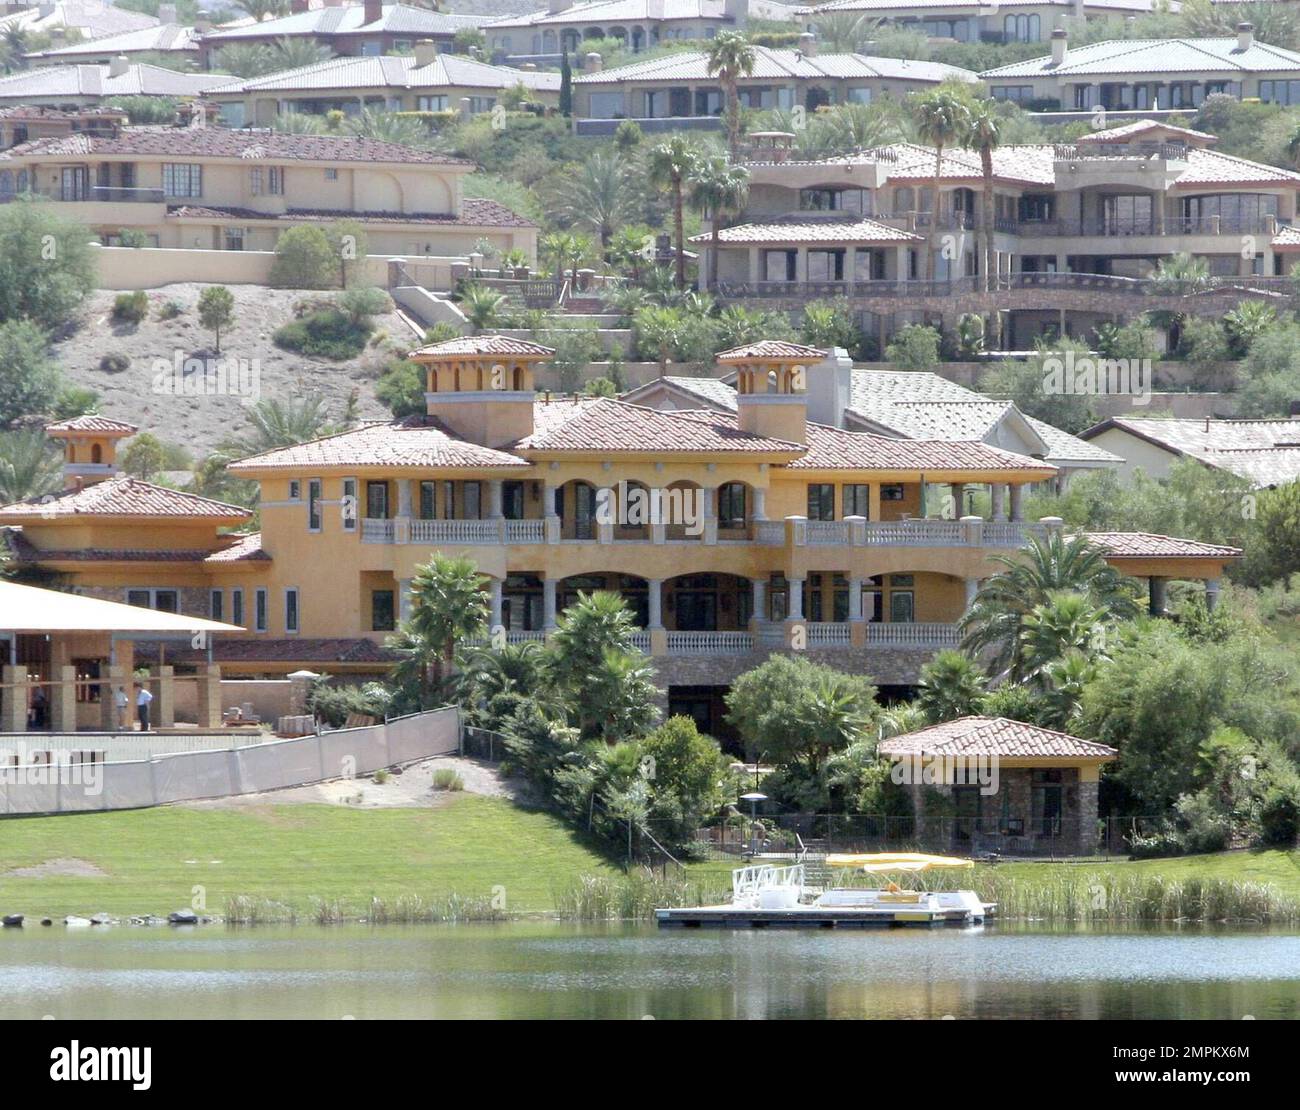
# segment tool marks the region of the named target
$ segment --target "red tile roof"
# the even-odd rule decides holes
[[[670,452],[796,454],[804,452],[803,444],[756,435],[740,430],[733,415],[711,411],[659,411],[605,398],[578,410],[572,418],[520,440],[514,448],[524,452]]]
[[[826,356],[823,349],[806,345],[777,340],[763,340],[758,342],[747,344],[718,353],[715,357],[716,362],[747,362],[753,360],[773,360],[820,361]]]
[[[245,508],[132,478],[120,476],[79,489],[69,489],[50,495],[26,500],[0,508],[0,516],[45,519],[78,516],[128,516],[150,518],[207,518],[215,520],[242,521],[252,516],[251,512]]]
[[[55,434],[63,432],[94,432],[127,435],[133,434],[138,430],[135,425],[95,414],[89,414],[52,423],[45,425],[45,432]]]
[[[887,756],[932,755],[975,757],[1072,759],[1103,761],[1112,759],[1119,753],[1114,748],[1067,734],[1004,718],[970,716],[943,723],[882,741],[878,748],[879,753]]]
[[[554,349],[530,341],[498,335],[481,335],[477,336],[465,336],[423,346],[410,352],[408,358],[426,357],[430,358],[468,356],[521,356],[549,358],[555,354]]]
[[[269,561],[272,556],[262,547],[262,535],[261,531],[239,535],[229,547],[207,554],[204,561],[208,563],[227,563],[253,561]]]
[[[200,205],[179,205],[168,208],[168,216],[180,219],[213,220],[236,219],[252,221],[301,222],[328,222],[340,220],[355,220],[366,223],[411,224],[465,227],[535,227],[534,223],[495,201],[479,198],[467,198],[462,201],[459,215],[448,213],[401,213],[386,211],[288,208],[284,213],[272,213],[237,207],[220,207]]]
[[[807,426],[808,452],[790,465],[790,469],[857,469],[910,471],[979,470],[1036,470],[1046,477],[1055,473],[1057,468],[1038,459],[1017,454],[976,441],[921,440],[891,438],[863,432],[851,432],[809,422]]]
[[[241,131],[218,128],[133,127],[112,136],[81,134],[36,139],[14,147],[0,157],[7,160],[26,156],[51,157],[105,155],[235,158],[250,161],[298,160],[337,163],[419,164],[473,167],[472,161],[428,150],[418,149],[382,140],[352,136],[294,134],[272,131]]]
[[[1242,557],[1243,552],[1239,548],[1144,532],[1088,532],[1086,537],[1109,558],[1143,558],[1156,557],[1209,558],[1219,560]]]
[[[923,238],[917,234],[865,217],[856,216],[824,217],[780,216],[731,226],[720,230],[717,239],[723,244],[845,242],[870,244],[879,243],[922,242]],[[709,244],[714,237],[710,231],[690,237],[691,242]]]
[[[458,438],[434,417],[413,416],[401,420],[369,424],[331,436],[301,444],[272,450],[234,462],[227,468],[234,473],[267,469],[296,469],[304,467],[339,469],[368,466],[439,468],[527,468],[532,464],[506,452],[473,444]]]

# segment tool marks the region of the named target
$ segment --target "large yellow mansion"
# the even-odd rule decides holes
[[[714,726],[727,684],[773,650],[801,650],[890,686],[907,686],[935,650],[957,643],[956,623],[999,554],[1014,553],[1032,535],[1061,525],[1022,520],[1023,491],[1052,477],[1055,466],[979,442],[894,439],[836,428],[833,416],[852,370],[841,354],[770,340],[722,353],[718,361],[735,373],[737,411],[659,411],[614,399],[559,397],[534,392],[534,372],[553,352],[530,341],[479,335],[423,347],[410,356],[427,369],[427,415],[374,424],[235,462],[231,471],[260,483],[261,532],[245,533],[247,510],[122,476],[115,465],[117,443],[135,429],[95,415],[54,424],[47,431],[65,445],[67,488],[57,495],[0,508],[0,533],[22,570],[58,575],[65,584],[96,596],[222,620],[248,630],[214,645],[225,675],[285,674],[304,667],[335,673],[379,673],[392,661],[383,641],[409,609],[409,580],[433,552],[469,556],[483,574],[493,622],[513,640],[541,638],[581,590],[616,589],[634,610],[667,704]],[[1236,550],[1138,533],[1095,537],[1113,566],[1150,579],[1153,608],[1160,609],[1166,578],[1204,579],[1211,590]],[[968,514],[967,490],[990,489],[990,520]]]

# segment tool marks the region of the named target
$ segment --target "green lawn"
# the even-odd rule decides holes
[[[344,900],[356,909],[371,898],[413,893],[432,900],[453,893],[468,897],[489,897],[496,885],[504,888],[507,911],[546,911],[552,908],[552,891],[582,873],[613,873],[617,870],[550,815],[524,810],[503,799],[461,794],[435,809],[362,809],[325,805],[286,805],[222,809],[171,807],[115,813],[3,819],[0,823],[0,912],[34,915],[164,913],[190,905],[194,885],[204,886],[208,911],[224,913],[226,898],[237,894],[269,899],[309,912],[314,898]],[[12,877],[11,870],[59,859],[88,860],[107,874],[103,878]]]
[[[1264,850],[1226,852],[1217,854],[1134,861],[1119,859],[1108,861],[1055,864],[1047,863],[1008,863],[998,865],[998,869],[1020,878],[1030,879],[1048,873],[1074,874],[1078,872],[1157,875],[1173,880],[1205,879],[1272,884],[1283,894],[1300,900],[1300,851]]]

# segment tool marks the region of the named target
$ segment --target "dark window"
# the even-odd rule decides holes
[[[371,596],[371,629],[375,631],[393,631],[395,627],[395,599],[393,590],[373,590]]]
[[[267,632],[268,624],[267,590],[259,587],[255,592],[255,632]]]
[[[834,494],[834,485],[829,483],[817,483],[808,485],[808,507],[807,516],[809,520],[822,521],[830,521],[835,519]]]
[[[513,520],[519,520],[524,518],[525,506],[524,483],[520,481],[505,481],[502,486],[503,514],[506,519]]]
[[[294,588],[287,588],[285,595],[285,629],[287,633],[296,633],[299,629],[299,605],[298,590]]]
[[[893,484],[891,485],[882,485],[881,490],[881,501],[899,501],[904,500],[904,485]]]
[[[463,483],[463,514],[466,519],[482,519],[481,505],[482,499],[482,483],[475,481],[468,481]]]
[[[242,589],[236,588],[231,590],[231,623],[242,627],[244,622],[244,594]]]
[[[322,483],[320,478],[308,479],[308,505],[309,531],[320,531],[322,527],[321,507]]]
[[[419,519],[428,520],[435,519],[436,498],[436,481],[426,480],[419,483],[419,502],[418,511]]]
[[[848,484],[843,487],[843,513],[844,517],[853,516],[860,516],[869,519],[870,500],[869,486],[865,484]]]
[[[367,517],[373,519],[389,519],[389,507],[388,484],[383,481],[368,481],[366,485],[367,501]]]
[[[217,621],[224,621],[224,596],[222,590],[218,589],[214,589],[210,591],[210,618]]]
[[[721,485],[718,494],[718,512],[719,526],[723,528],[737,528],[744,527],[747,518],[746,505],[746,485],[734,482]]]

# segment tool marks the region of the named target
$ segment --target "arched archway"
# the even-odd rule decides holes
[[[565,483],[556,490],[556,512],[561,521],[561,540],[595,540],[597,536],[596,505],[596,486],[584,480],[576,479]]]
[[[667,630],[681,632],[747,631],[752,613],[753,585],[748,579],[728,573],[679,575],[663,583],[663,622]]]
[[[648,623],[649,600],[647,579],[638,576],[609,572],[592,572],[561,579],[556,586],[557,612],[561,612],[577,602],[580,594],[602,591],[619,594],[632,614],[634,624],[639,628],[645,628]]]

